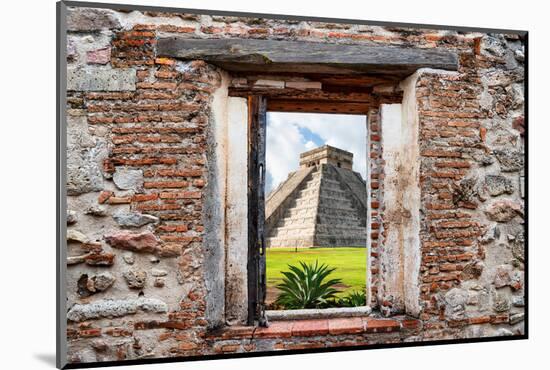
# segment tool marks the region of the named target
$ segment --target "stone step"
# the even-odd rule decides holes
[[[277,229],[272,232],[269,236],[269,237],[278,238],[284,238],[289,237],[293,238],[302,237],[313,236],[315,232],[316,231],[312,228],[301,228],[295,227],[297,228],[287,228]]]
[[[339,188],[337,189],[333,189],[321,188],[319,191],[319,195],[322,196],[332,197],[339,198],[347,198],[348,194],[343,190]]]
[[[280,238],[269,238],[266,240],[266,244],[269,248],[284,247],[294,248],[295,247],[309,247],[313,246],[313,236],[308,238],[290,238],[286,239]]]
[[[324,214],[316,214],[318,224],[337,225],[362,226],[360,225],[365,222],[360,219],[360,218],[353,216],[332,215]]]
[[[342,204],[346,202],[341,202],[334,200],[325,200],[325,202],[320,202],[317,208],[318,210],[317,214],[341,214],[345,215],[347,213],[354,216],[359,217],[357,209],[351,207],[351,201],[350,204]]]
[[[325,233],[335,231],[341,231],[343,232],[348,231],[351,233],[358,233],[356,234],[361,235],[365,234],[366,236],[366,230],[367,232],[366,226],[354,225],[343,225],[323,224],[317,224],[316,227],[317,232],[321,233]]]
[[[318,202],[318,197],[313,197],[311,198],[297,198],[294,202],[294,203],[290,208],[308,207],[316,205]]]
[[[350,246],[359,247],[366,247],[366,238],[357,238],[335,237],[319,237],[308,236],[304,237],[296,238],[291,237],[285,238],[267,238],[266,241],[267,248],[286,247],[311,247],[325,244],[329,244],[335,247],[346,247]]]
[[[296,198],[313,197],[318,197],[318,196],[320,192],[320,188],[314,187],[312,188],[305,188],[296,193],[298,194],[297,195]]]
[[[341,225],[353,227],[363,227],[363,225],[366,225],[366,221],[364,218],[363,220],[355,217],[336,217],[329,215],[321,215],[317,214],[317,225]]]
[[[324,177],[321,177],[320,181],[322,185],[322,186],[331,187],[337,187],[339,188],[343,185],[341,185],[339,180],[337,179],[328,178]]]
[[[366,247],[366,238],[355,238],[333,237],[324,237],[316,236],[315,240],[317,245],[333,245],[337,247],[358,246],[362,246]]]
[[[308,207],[306,208],[296,208],[287,210],[283,218],[283,219],[288,218],[290,219],[308,217],[313,217],[316,215],[317,211],[316,212],[316,207]]]
[[[311,211],[311,213],[299,214],[291,215],[284,217],[280,219],[282,225],[283,224],[310,222],[314,222],[317,215],[316,211]]]
[[[354,232],[342,230],[334,230],[330,232],[323,233],[316,231],[316,236],[321,237],[333,237],[344,238],[361,239],[365,239],[366,241],[366,231],[363,233],[359,231],[354,231]],[[288,235],[293,235],[291,231]]]
[[[319,198],[318,203],[319,206],[334,209],[346,209],[352,212],[357,212],[357,209],[353,207],[352,201],[350,199],[344,198],[332,197],[324,196]]]
[[[359,217],[356,211],[352,212],[346,210],[342,210],[328,209],[319,210],[314,207],[309,208],[300,210],[300,209],[287,210],[286,215],[279,220],[284,222],[285,220],[306,219],[311,220],[312,223],[315,219],[315,217],[319,217],[318,222],[325,223],[323,220],[327,219],[330,223],[334,223],[338,224],[344,222],[356,221],[359,222],[366,219],[366,217]]]
[[[290,225],[305,224],[309,224],[313,225],[315,220],[315,216],[304,216],[302,217],[293,217],[283,218],[281,222],[276,226],[279,227],[284,227]]]
[[[332,230],[347,230],[350,232],[355,232],[366,233],[366,226],[361,224],[359,220],[354,219],[346,220],[339,220],[339,222],[318,223],[314,226],[312,217],[304,218],[287,219],[287,221],[276,226],[272,231],[288,228],[292,229],[303,228],[308,228],[313,229],[315,226],[319,232],[329,232]]]
[[[307,182],[304,187],[304,190],[312,190],[319,189],[320,187],[320,180],[311,180]]]

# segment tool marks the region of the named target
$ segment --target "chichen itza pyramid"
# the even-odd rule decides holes
[[[268,247],[331,247],[366,246],[366,228],[367,202],[366,183],[359,173],[353,171],[353,154],[344,150],[326,145],[300,154],[300,169],[289,174],[287,179],[269,194],[266,201],[266,239]]]

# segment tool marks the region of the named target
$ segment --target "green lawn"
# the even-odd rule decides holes
[[[313,263],[318,259],[320,263],[324,263],[336,268],[331,277],[342,279],[342,286],[337,287],[342,293],[354,290],[359,290],[364,289],[366,280],[366,248],[355,248],[341,247],[339,248],[298,248],[297,253],[294,248],[268,248],[266,256],[267,278],[267,301],[271,302],[277,297],[277,289],[274,287],[281,282],[283,276],[280,271],[288,271],[287,264],[298,264],[298,261]]]

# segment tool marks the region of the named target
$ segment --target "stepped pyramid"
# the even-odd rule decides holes
[[[366,246],[366,229],[367,201],[366,184],[359,173],[352,171],[353,154],[344,150],[326,145],[300,154],[300,169],[289,174],[288,178],[268,195],[266,202],[266,242],[268,247],[331,247]]]

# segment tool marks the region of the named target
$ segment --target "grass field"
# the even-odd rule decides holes
[[[266,259],[267,289],[267,302],[271,302],[276,299],[278,292],[275,286],[282,282],[283,276],[280,271],[288,271],[288,264],[295,265],[300,261],[309,263],[313,263],[317,260],[337,269],[331,275],[331,277],[342,279],[342,284],[336,287],[341,291],[344,296],[347,291],[358,290],[365,288],[366,274],[366,248],[352,248],[342,247],[340,248],[299,248],[296,253],[295,248],[279,248],[267,249]]]

